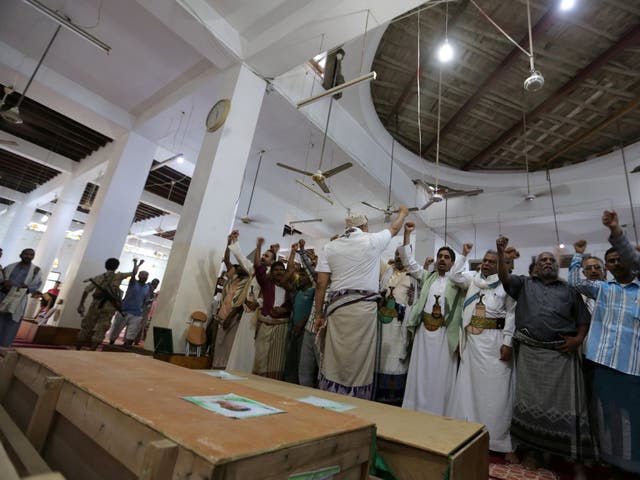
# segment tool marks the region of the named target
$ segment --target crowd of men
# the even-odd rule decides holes
[[[621,470],[640,474],[640,254],[624,235],[616,212],[605,211],[601,217],[611,243],[602,260],[586,254],[587,242],[576,241],[567,282],[559,278],[559,263],[553,252],[541,252],[530,266],[528,276],[512,274],[517,252],[503,235],[496,240],[496,249],[486,251],[476,271],[467,270],[467,258],[474,245],[464,244],[459,255],[445,245],[421,265],[417,262],[410,242],[416,224],[406,221],[408,209],[401,206],[395,219],[382,232],[370,233],[365,215],[349,215],[344,232],[326,244],[318,255],[301,240],[291,246],[287,262],[278,259],[278,243],[263,251],[265,239],[257,238],[255,251],[247,257],[240,249],[237,230],[229,234],[224,259],[226,268],[219,282],[211,323],[213,367],[257,374],[329,391],[484,424],[490,433],[490,450],[505,454],[505,459],[534,469],[554,456],[573,460],[576,478],[586,478],[584,466],[600,460]],[[124,344],[131,345],[143,338],[158,280],[147,283],[148,272],[138,270],[144,261],[134,260],[132,272],[117,272],[119,261],[112,257],[105,262],[105,272],[88,280],[77,311],[83,317],[77,347],[98,348],[110,328],[109,342],[113,344],[126,327]],[[43,284],[40,268],[33,264],[34,249],[24,249],[18,262],[0,268],[0,346],[7,347],[14,341],[30,295],[38,295]],[[404,240],[391,261],[385,262],[381,255],[404,226]],[[124,297],[119,284],[131,277]],[[59,297],[59,283],[50,292]],[[90,295],[92,300],[87,311],[84,304]]]
[[[402,206],[393,222],[382,232],[370,233],[365,215],[349,215],[344,233],[333,238],[318,255],[301,241],[292,246],[287,263],[277,259],[279,244],[263,252],[264,240],[258,237],[251,261],[239,250],[237,230],[229,236],[225,260],[227,271],[213,317],[218,331],[214,352],[214,367],[247,372],[412,409],[485,424],[490,434],[490,450],[503,453],[508,462],[522,461],[528,468],[536,468],[553,456],[573,460],[576,478],[586,478],[584,466],[600,460],[614,466],[613,477],[620,471],[640,473],[640,285],[640,255],[624,236],[615,212],[603,212],[602,223],[609,228],[611,246],[603,260],[585,254],[586,241],[576,242],[567,282],[559,278],[559,264],[553,252],[542,252],[534,259],[528,276],[512,274],[517,252],[503,235],[496,240],[496,249],[486,251],[476,272],[467,270],[467,258],[474,245],[464,244],[459,256],[447,245],[422,264],[417,263],[410,243],[416,224],[405,221],[409,211]],[[380,257],[404,226],[404,241],[388,263]],[[238,263],[230,263],[231,252]]]

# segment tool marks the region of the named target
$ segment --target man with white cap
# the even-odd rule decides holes
[[[400,230],[408,213],[407,206],[401,206],[392,224],[385,230],[375,233],[368,233],[368,218],[364,215],[351,215],[346,218],[346,232],[326,245],[317,265],[318,278],[315,299],[315,330],[326,327],[325,345],[320,377],[320,389],[367,399],[372,399],[376,343],[376,319],[381,255],[391,240]],[[326,310],[322,307],[329,282],[331,282]]]

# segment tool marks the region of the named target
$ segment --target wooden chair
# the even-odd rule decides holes
[[[207,314],[201,311],[196,311],[191,314],[190,318],[187,322],[189,325],[186,336],[185,356],[189,356],[191,352],[191,346],[195,347],[196,351],[196,357],[201,355],[202,348],[206,343],[206,333],[205,328],[207,320]]]

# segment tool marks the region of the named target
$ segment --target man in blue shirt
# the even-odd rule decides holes
[[[597,281],[581,278],[579,272],[587,242],[581,239],[574,246],[576,252],[572,259],[569,272],[569,283],[577,288],[583,295],[596,300],[589,334],[586,342],[585,355],[593,370],[592,396],[594,400],[594,414],[598,423],[597,429],[602,459],[620,468],[636,473],[640,473],[640,376],[640,281],[634,278],[630,265],[622,260],[620,253],[614,246],[605,252],[605,266],[615,279],[608,281]]]
[[[148,278],[148,271],[140,271],[137,278],[132,278],[129,284],[122,303],[121,311],[116,313],[110,333],[110,344],[114,344],[124,327],[126,326],[124,345],[129,346],[133,344],[142,325],[143,307],[152,295],[150,285],[146,283]]]

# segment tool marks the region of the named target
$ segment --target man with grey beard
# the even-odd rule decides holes
[[[536,455],[542,452],[567,458],[576,462],[576,478],[584,478],[584,469],[581,462],[594,457],[593,440],[587,412],[586,395],[579,351],[589,328],[590,316],[579,293],[558,277],[559,266],[553,253],[545,252],[539,254],[536,260],[536,276],[530,277],[509,274],[505,254],[509,239],[502,236],[496,240],[498,255],[498,276],[507,294],[517,301],[515,315],[516,321],[514,334],[516,375],[515,401],[511,429],[511,434],[515,443],[527,451],[525,466],[536,467],[539,460]]]

